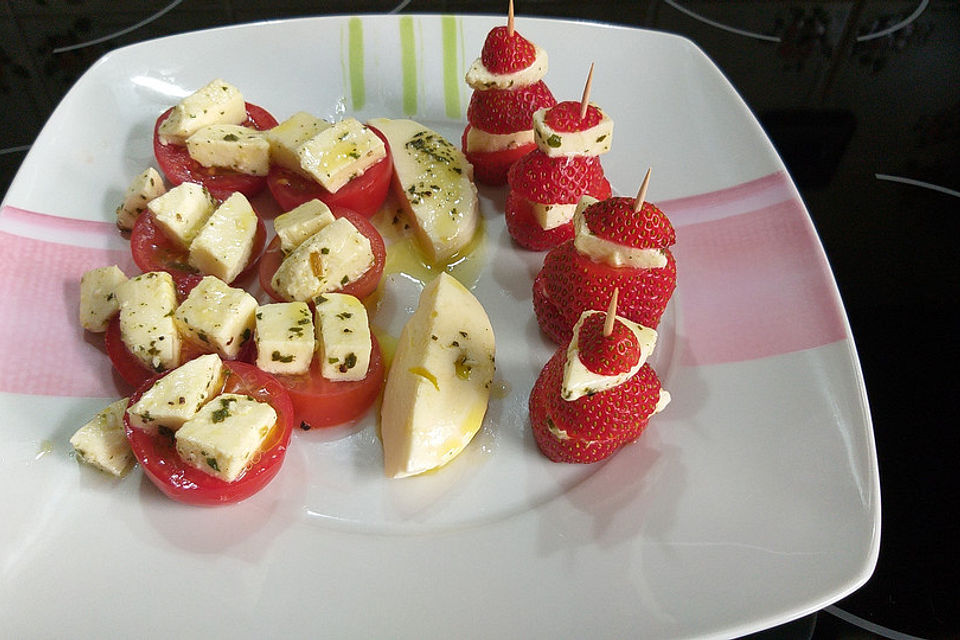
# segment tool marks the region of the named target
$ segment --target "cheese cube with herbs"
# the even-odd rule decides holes
[[[264,136],[270,147],[270,159],[271,163],[299,173],[303,173],[300,163],[300,159],[297,152],[301,144],[332,125],[328,122],[305,112],[298,112],[275,127],[264,132]]]
[[[168,238],[183,248],[188,248],[198,233],[215,209],[216,202],[212,195],[201,185],[190,182],[183,182],[165,193],[161,196],[150,201],[147,205],[154,218],[155,223]]]
[[[314,325],[309,307],[303,302],[290,302],[261,305],[256,312],[255,335],[257,350],[257,367],[270,373],[283,374],[305,374],[310,368],[315,348]]]
[[[188,137],[205,126],[216,124],[242,124],[247,118],[245,101],[239,89],[221,79],[216,79],[179,102],[158,128],[158,136],[162,144],[184,144]]]
[[[131,426],[153,434],[159,431],[174,432],[197,413],[210,399],[218,394],[222,386],[224,372],[221,359],[215,354],[206,354],[189,361],[161,378],[142,394],[137,402],[127,408]]]
[[[190,246],[188,257],[189,264],[205,274],[214,275],[226,282],[232,282],[245,268],[251,256],[259,218],[243,193],[235,192],[213,212]]]
[[[284,254],[288,254],[308,238],[335,220],[334,216],[327,205],[319,199],[314,199],[304,203],[293,209],[276,217],[274,221],[274,229],[281,242],[281,248]]]
[[[386,156],[386,148],[382,140],[368,128],[354,118],[347,118],[318,133],[301,144],[297,150],[301,168],[330,192],[334,193],[352,179],[363,174],[365,170]]]
[[[173,315],[177,305],[176,290],[172,277],[167,272],[149,272],[132,278],[118,285],[115,292],[119,306],[119,320],[122,341],[130,352],[148,368],[156,372],[163,372],[179,365],[181,340]]]
[[[351,295],[331,293],[319,296],[315,299],[316,311],[317,352],[323,377],[335,381],[352,381],[361,380],[366,377],[370,359],[372,344],[366,309],[360,300]]]
[[[119,304],[116,295],[116,288],[128,279],[118,266],[113,265],[108,267],[96,268],[86,272],[81,278],[80,289],[80,302],[79,317],[81,326],[88,331],[97,332],[105,332],[110,319],[119,311]]]
[[[118,477],[125,475],[135,465],[135,459],[125,434],[123,418],[128,402],[126,397],[109,405],[98,413],[94,418],[80,428],[71,436],[70,441],[80,460]]]
[[[123,201],[116,210],[117,226],[122,230],[131,230],[138,217],[146,210],[148,202],[164,194],[166,190],[162,177],[156,169],[150,167],[136,177],[128,187]]]
[[[235,358],[246,343],[253,335],[255,316],[258,305],[257,300],[243,289],[231,287],[215,276],[205,276],[192,290],[176,310],[175,318],[180,330],[185,337],[205,350],[215,351],[227,359]]]
[[[561,131],[553,129],[546,121],[546,115],[549,109],[540,109],[534,113],[532,119],[535,141],[539,149],[549,157],[558,157],[578,155],[598,156],[608,152],[611,148],[613,128],[613,120],[598,108],[601,118],[597,124],[581,131]]]
[[[246,126],[227,124],[215,124],[200,129],[185,140],[190,157],[205,167],[218,167],[225,168],[249,175],[264,176],[269,172],[269,144],[260,131]]]
[[[175,438],[177,451],[186,463],[230,483],[239,478],[258,453],[277,420],[277,413],[269,404],[257,401],[246,395],[232,394],[221,394],[213,399],[178,431]]]
[[[336,291],[365,273],[374,262],[373,252],[368,238],[358,231],[348,219],[340,218],[329,224],[305,241],[283,260],[272,280],[273,289],[286,300],[308,301],[320,294]]]

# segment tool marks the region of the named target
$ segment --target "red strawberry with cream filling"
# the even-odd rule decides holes
[[[542,80],[529,85],[512,89],[491,89],[473,92],[467,111],[467,118],[470,125],[484,132],[494,134],[508,134],[532,130],[532,114],[541,108],[548,108],[556,104],[556,99]]]
[[[554,130],[562,132],[574,132],[586,130],[599,124],[602,118],[602,112],[594,105],[588,105],[584,117],[581,118],[582,103],[577,101],[563,101],[548,110],[544,116],[544,122]]]
[[[533,213],[533,202],[513,191],[508,194],[505,206],[505,219],[508,231],[512,238],[524,248],[533,251],[545,251],[565,241],[573,238],[573,230],[572,225],[565,224],[549,229],[542,228]]]
[[[481,59],[484,66],[490,73],[503,74],[515,72],[528,67],[533,63],[536,57],[536,51],[533,44],[517,32],[506,26],[500,26],[491,30],[486,37],[481,54]]]
[[[652,203],[644,202],[640,212],[635,211],[635,198],[615,197],[593,204],[585,209],[583,215],[590,231],[593,235],[611,242],[634,248],[666,248],[676,243],[675,230],[666,215]]]
[[[579,156],[551,158],[537,150],[525,156],[512,167],[508,177],[508,182],[512,191],[532,201],[547,204],[576,204],[583,195],[590,195],[601,200],[610,196],[610,186],[605,177],[599,158],[592,156]]]
[[[580,360],[587,369],[593,373],[610,376],[625,373],[635,366],[641,357],[641,348],[635,333],[621,321],[617,320],[612,324],[610,336],[604,335],[606,314],[597,314],[588,315],[581,326],[578,340]]]

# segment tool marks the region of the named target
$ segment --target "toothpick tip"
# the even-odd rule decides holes
[[[648,188],[652,170],[652,168],[648,168],[637,194],[635,202],[635,211],[639,211],[641,210],[646,197],[646,193]]]
[[[591,63],[581,100],[580,119],[585,118],[589,103],[589,99],[595,63]]]
[[[616,320],[616,315],[618,299],[618,288],[615,288],[612,295],[607,309],[603,332],[603,337],[609,337],[612,333]]]
[[[509,0],[508,9],[508,15],[507,26],[508,36],[513,38],[515,26],[514,13],[514,4],[513,0]]]

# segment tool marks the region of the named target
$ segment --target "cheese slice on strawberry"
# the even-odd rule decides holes
[[[548,57],[545,50],[525,38],[516,31],[512,31],[505,25],[493,29],[488,33],[480,57],[476,59],[466,73],[466,82],[473,89],[482,91],[494,88],[509,89],[530,85],[541,80],[547,72],[548,64]]]
[[[573,337],[566,350],[566,359],[564,364],[561,397],[568,401],[610,389],[623,383],[637,373],[652,353],[657,341],[657,331],[621,317],[617,317],[610,336],[603,335],[606,312],[588,310],[583,313],[573,330]]]
[[[622,197],[601,201],[585,195],[577,205],[574,215],[574,244],[578,252],[596,261],[615,267],[628,267],[642,269],[667,267],[666,249],[675,243],[675,231],[663,212],[653,204],[644,202],[640,211],[635,211],[635,199]]]

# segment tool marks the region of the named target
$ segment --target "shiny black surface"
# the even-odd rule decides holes
[[[960,503],[957,473],[958,440],[954,404],[960,393],[957,371],[960,290],[958,256],[960,228],[960,2],[914,0],[902,1],[797,2],[762,0],[589,1],[517,1],[517,15],[559,16],[619,23],[678,33],[696,42],[718,64],[757,115],[783,157],[813,217],[841,289],[865,375],[879,453],[883,517],[881,552],[876,572],[864,587],[827,610],[755,636],[761,638],[960,637],[956,510]],[[329,13],[386,12],[401,6],[402,12],[503,13],[506,2],[415,1],[409,3],[222,0],[115,2],[108,0],[2,0],[0,6],[0,192],[5,191],[42,124],[72,83],[100,56],[117,47],[168,34],[241,22]]]

